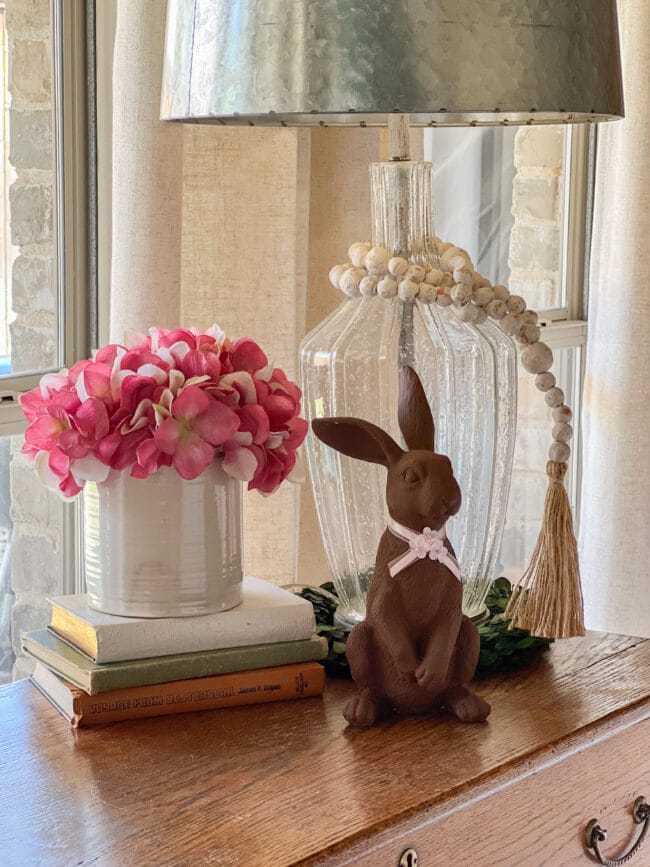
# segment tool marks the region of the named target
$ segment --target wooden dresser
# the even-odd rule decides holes
[[[348,730],[340,712],[352,685],[331,680],[325,698],[116,724],[75,732],[25,680],[0,689],[0,864],[4,867],[35,865],[230,865],[347,864],[415,867],[444,867],[561,867],[594,863],[584,844],[584,828],[593,817],[609,832],[603,848],[607,856],[620,855],[641,830],[631,819],[632,804],[639,795],[650,799],[650,641],[592,634],[586,638],[559,642],[524,672],[483,682],[479,689],[494,706],[486,725],[464,726],[448,718],[392,720],[370,730]],[[650,866],[650,833],[630,865]]]

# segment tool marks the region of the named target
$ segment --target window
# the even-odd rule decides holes
[[[2,99],[0,154],[2,211],[0,215],[0,582],[0,681],[11,679],[20,631],[42,627],[48,621],[47,595],[77,590],[76,507],[57,501],[39,483],[21,451],[24,422],[16,400],[19,393],[35,386],[43,372],[69,364],[86,354],[90,339],[89,316],[92,298],[88,291],[87,140],[85,101],[85,5],[74,0],[56,0],[52,4],[7,0],[0,2],[0,91]],[[14,673],[25,674],[20,664]]]
[[[541,315],[544,341],[554,349],[554,373],[574,414],[574,434],[567,486],[576,518],[579,512],[580,416],[586,322],[584,317],[586,239],[588,232],[588,192],[590,133],[585,127],[543,126],[517,127],[498,126],[483,128],[442,128],[425,132],[425,157],[434,163],[434,204],[437,235],[468,250],[477,269],[494,283],[504,283]],[[512,579],[519,579],[529,560],[540,528],[547,485],[545,470],[552,418],[532,377],[519,367],[518,428],[511,492],[499,566],[500,572]]]

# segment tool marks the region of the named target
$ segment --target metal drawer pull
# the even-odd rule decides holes
[[[402,854],[399,861],[399,867],[418,867],[418,856],[416,851],[412,848],[407,848]]]
[[[596,819],[592,819],[585,830],[586,844],[588,848],[594,850],[598,862],[606,867],[616,867],[627,863],[635,856],[641,847],[650,828],[650,806],[644,797],[638,797],[634,802],[632,814],[634,822],[643,826],[636,841],[625,855],[617,859],[609,859],[603,855],[600,849],[600,844],[606,840],[607,831],[600,826]]]

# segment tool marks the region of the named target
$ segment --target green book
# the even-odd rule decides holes
[[[315,635],[308,639],[197,652],[101,664],[96,663],[46,629],[22,634],[22,646],[24,651],[70,683],[92,695],[115,689],[142,686],[305,662],[322,660],[328,655],[327,639]]]

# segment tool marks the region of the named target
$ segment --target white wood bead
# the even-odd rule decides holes
[[[443,273],[441,270],[433,268],[435,269],[427,269],[425,276],[425,283],[435,286],[439,286],[443,278]]]
[[[552,433],[554,440],[558,442],[566,443],[573,437],[573,429],[571,425],[567,423],[559,422],[554,425],[552,429]]]
[[[539,318],[538,314],[534,311],[529,309],[524,311],[521,315],[522,319],[525,323],[536,324],[538,323]]]
[[[504,333],[512,337],[518,336],[522,328],[522,324],[517,315],[508,312],[499,322],[499,326]]]
[[[553,373],[549,371],[535,375],[535,385],[540,391],[545,392],[554,387],[556,383],[556,379]]]
[[[384,247],[376,246],[371,248],[365,257],[364,262],[366,268],[370,269],[385,264],[387,264],[391,257],[391,254]]]
[[[388,270],[394,277],[401,277],[406,273],[409,267],[409,263],[404,257],[392,257],[388,263]]]
[[[521,361],[523,366],[529,373],[536,374],[546,372],[551,368],[553,361],[553,353],[549,346],[542,342],[538,342],[524,348],[521,354]]]
[[[426,283],[421,283],[419,286],[419,290],[417,298],[420,302],[427,304],[435,303],[437,296],[437,288]]]
[[[332,267],[329,273],[329,279],[331,283],[335,288],[340,289],[340,280],[346,269],[344,265],[337,265]]]
[[[517,315],[523,313],[526,308],[526,303],[524,299],[520,296],[516,295],[510,295],[509,299],[507,300],[506,304],[508,311],[513,313]]]
[[[368,242],[356,242],[351,245],[348,250],[348,254],[349,258],[355,267],[363,268],[365,258],[371,248],[371,244]]]
[[[366,272],[362,269],[354,267],[347,269],[340,279],[339,286],[341,290],[347,295],[351,297],[358,297],[360,293],[359,287],[360,281],[366,276]]]
[[[424,267],[420,265],[415,264],[411,264],[405,274],[405,279],[409,279],[417,283],[423,282],[426,275],[426,271]]]
[[[564,393],[562,389],[556,386],[555,386],[545,392],[544,398],[547,405],[553,408],[560,406],[564,403]]]
[[[485,277],[478,272],[474,270],[473,277],[473,288],[476,289],[484,287],[493,288],[490,280]]]
[[[475,306],[476,311],[476,315],[474,323],[478,325],[482,324],[488,319],[488,315],[484,307],[476,307],[474,304],[469,306]]]
[[[466,283],[471,289],[473,286],[473,276],[471,270],[466,266],[454,268],[453,275],[454,280],[458,283]]]
[[[455,247],[456,246],[451,243],[447,242],[440,242],[438,246],[439,253],[442,255],[443,254],[448,250]]]
[[[472,304],[469,303],[461,307],[455,309],[456,314],[461,321],[468,323],[475,323],[479,308]]]
[[[439,290],[436,299],[436,303],[438,307],[445,308],[451,306],[452,302],[451,297],[446,293]]]
[[[466,305],[470,300],[472,296],[472,290],[466,284],[458,283],[453,286],[450,293],[451,299],[455,305]]]
[[[453,244],[448,246],[442,251],[441,258],[444,263],[451,263],[451,260],[456,258],[462,255],[462,250]],[[449,270],[454,270],[452,269],[446,269]]]
[[[507,302],[510,296],[509,290],[504,286],[500,284],[492,286],[495,298],[504,302]]]
[[[379,280],[386,276],[389,274],[387,262],[382,264],[374,266],[368,269],[367,269],[369,274],[376,277]]]
[[[367,275],[360,281],[359,288],[362,295],[366,297],[370,297],[377,294],[377,290],[378,278],[372,275]]]
[[[506,315],[507,310],[504,302],[498,299],[494,299],[486,305],[487,314],[493,319],[500,320]]]
[[[521,318],[521,313],[518,316],[521,326],[517,338],[519,342],[525,345],[532,344],[538,342],[541,336],[541,329],[535,324],[523,322]]]
[[[474,303],[481,307],[485,307],[493,300],[494,296],[492,288],[487,286],[474,288],[473,297]]]
[[[379,281],[377,285],[377,291],[380,296],[384,298],[392,298],[397,295],[398,287],[397,281],[391,277],[385,277]]]
[[[448,272],[443,272],[443,276],[441,280],[439,285],[446,288],[450,288],[455,285],[452,274]]]
[[[464,251],[463,251],[458,255],[448,258],[450,268],[449,269],[452,273],[458,270],[463,272],[465,271],[469,272],[472,277],[471,286],[473,282],[473,266],[470,259]]]
[[[571,451],[569,445],[563,442],[554,442],[549,449],[549,459],[554,462],[561,463],[567,462],[570,456]]]
[[[415,300],[418,294],[420,284],[408,278],[400,281],[398,288],[398,294],[400,299],[407,302]]]
[[[562,404],[562,405],[555,407],[552,412],[552,417],[555,422],[561,423],[567,423],[571,422],[573,418],[573,414],[571,409],[567,405]]]

